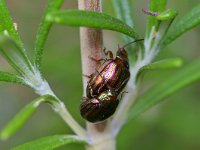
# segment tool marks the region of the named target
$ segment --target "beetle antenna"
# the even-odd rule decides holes
[[[136,42],[143,41],[145,39],[138,39],[133,41],[128,43],[121,48],[123,49],[131,44],[132,44]]]

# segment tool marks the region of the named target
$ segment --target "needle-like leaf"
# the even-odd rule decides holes
[[[137,100],[133,106],[130,113],[129,119],[133,119],[134,118],[146,110],[152,107],[158,103],[165,100],[165,98],[173,94],[196,81],[200,81],[200,69],[199,71],[200,65],[200,58],[192,63],[178,71],[170,77],[166,78],[163,82],[159,83],[153,87],[143,95],[139,98]]]
[[[36,110],[39,105],[43,102],[53,103],[54,102],[54,98],[53,97],[48,95],[43,95],[45,96],[42,96],[36,99],[27,105],[18,113],[16,115],[5,127],[1,132],[0,134],[0,138],[3,140],[5,140],[7,139],[20,129],[23,125],[31,116]]]
[[[111,30],[115,31],[120,32],[133,38],[134,38],[137,36],[133,28],[132,28],[126,24],[119,20],[113,17],[103,13],[100,13],[91,11],[73,10],[61,10],[57,11],[53,11],[48,14],[46,18],[48,21],[66,25],[73,26],[82,26],[94,28]]]
[[[37,67],[40,68],[41,66],[42,56],[45,42],[47,38],[49,32],[52,25],[52,23],[51,22],[47,22],[45,19],[46,15],[52,10],[60,8],[60,7],[62,4],[64,0],[50,0],[48,4],[42,19],[36,36],[35,47],[35,56],[34,60]]]
[[[86,143],[85,141],[77,136],[73,135],[56,135],[52,136],[44,137],[28,143],[26,143],[24,144],[12,149],[13,150],[52,150],[61,146],[72,143]]]

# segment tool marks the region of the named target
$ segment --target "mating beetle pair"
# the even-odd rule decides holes
[[[130,77],[129,66],[128,56],[126,50],[123,48],[128,45],[126,45],[123,47],[118,49],[117,53],[115,58],[113,58],[113,55],[111,51],[106,52],[104,48],[104,51],[105,55],[109,54],[110,58],[109,59],[104,61],[96,71],[96,72],[90,75],[90,79],[87,86],[86,91],[87,97],[84,97],[80,106],[80,112],[82,117],[88,121],[93,123],[97,122],[102,121],[113,115],[119,103],[119,101],[118,97],[121,92],[126,85]]]

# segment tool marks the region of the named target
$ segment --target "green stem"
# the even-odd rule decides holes
[[[71,115],[65,106],[63,102],[58,102],[54,107],[55,110],[61,117],[70,127],[74,132],[82,138],[86,140],[87,139],[86,137],[86,133],[85,129],[81,127]]]

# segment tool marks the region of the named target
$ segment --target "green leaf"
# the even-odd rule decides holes
[[[131,5],[129,0],[112,0],[114,10],[115,10],[116,17],[121,20],[125,22],[125,23],[133,28],[134,28],[134,25],[133,20],[131,14],[131,9],[130,7]],[[130,43],[128,42],[135,40],[131,38],[124,35],[123,34],[122,38],[125,44],[126,43]]]
[[[178,58],[169,58],[171,59],[166,59],[155,62],[152,63],[143,67],[139,70],[138,75],[139,76],[145,72],[148,71],[154,70],[167,69],[176,68],[182,66],[183,62],[182,59]]]
[[[173,24],[172,25],[169,30],[164,40],[163,45],[165,46],[169,44],[177,38],[184,33],[200,24],[200,4],[199,4],[196,6],[184,16],[182,17]]]
[[[163,82],[159,83],[153,87],[147,92],[144,95],[137,99],[137,100],[133,106],[129,114],[130,114],[129,119],[133,119],[134,118],[146,110],[150,108],[158,103],[162,101],[164,101],[164,99],[173,94],[174,94],[185,87],[195,82],[200,81],[200,69],[199,71],[200,65],[200,59],[197,60],[178,71],[171,76],[165,79]]]
[[[0,0],[0,12],[1,10],[0,17],[0,33],[5,32],[5,29],[7,33],[8,32],[10,36],[12,36],[13,39],[17,42],[21,49],[22,48],[23,50],[23,44],[19,36],[17,31],[15,29],[14,24],[11,17],[7,7],[6,4],[5,0]]]
[[[10,82],[14,83],[25,84],[22,78],[16,75],[5,72],[0,71],[0,81]]]
[[[172,9],[168,9],[164,11],[159,14],[156,18],[161,21],[171,20],[175,18],[177,15],[177,11]]]
[[[72,143],[86,143],[85,141],[77,136],[73,135],[56,135],[52,136],[44,137],[40,139],[38,139],[29,143],[26,143],[17,147],[12,149],[13,150],[52,150],[64,145]]]
[[[161,12],[165,10],[167,2],[167,0],[150,0],[149,5],[149,10],[153,12]],[[148,19],[147,33],[147,37],[148,37],[151,31],[153,26],[157,26],[158,22],[158,21],[155,16],[150,16],[149,14]]]
[[[5,140],[12,136],[15,132],[19,130],[23,125],[31,116],[36,110],[37,107],[43,102],[47,102],[52,103],[54,99],[52,96],[46,95],[44,96],[42,96],[36,99],[27,105],[22,109],[21,110],[5,127],[1,132],[0,134],[0,138],[3,140]]]
[[[103,13],[100,13],[91,11],[73,10],[61,10],[59,11],[53,11],[47,15],[46,19],[51,22],[72,26],[82,26],[100,29],[104,29],[111,30],[115,31],[120,32],[133,38],[137,37],[136,36],[134,29],[129,26],[121,21],[115,18]]]
[[[0,35],[0,53],[16,70],[17,71],[22,74],[26,74],[26,72],[34,71],[31,69],[33,69],[31,64],[29,60],[26,55],[18,44],[12,39],[7,35]]]
[[[35,56],[34,60],[37,67],[38,68],[42,67],[41,66],[42,57],[44,46],[45,43],[50,29],[52,25],[52,23],[51,22],[47,22],[45,19],[46,16],[48,12],[49,12],[53,9],[59,9],[62,4],[64,0],[50,0],[48,3],[47,8],[46,8],[42,19],[36,36],[35,47]]]

